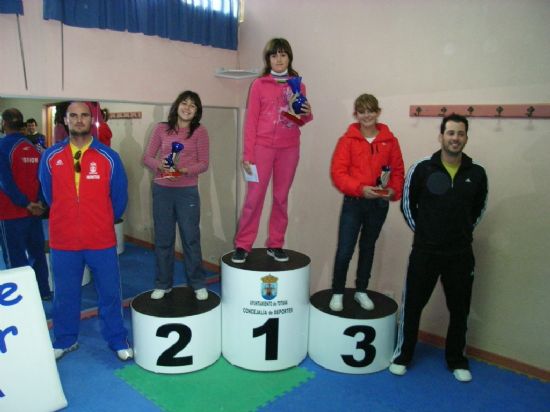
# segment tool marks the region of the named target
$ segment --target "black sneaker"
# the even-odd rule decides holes
[[[245,262],[248,255],[248,253],[245,249],[241,248],[236,248],[230,260],[234,263],[243,263]]]
[[[287,262],[289,259],[288,255],[285,252],[282,248],[268,248],[267,250],[267,254],[275,259],[276,261],[281,262]]]

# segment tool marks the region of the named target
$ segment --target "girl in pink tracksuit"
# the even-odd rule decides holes
[[[243,263],[256,238],[263,205],[269,181],[273,178],[272,189],[273,196],[272,207],[269,223],[269,235],[266,241],[267,253],[278,261],[287,261],[288,257],[282,248],[288,221],[287,209],[288,195],[295,173],[299,158],[300,130],[298,125],[311,121],[313,117],[309,103],[305,103],[298,121],[294,121],[286,113],[293,111],[289,107],[293,94],[286,80],[299,75],[292,67],[293,56],[291,47],[287,40],[280,38],[274,38],[267,43],[264,53],[265,65],[263,75],[252,83],[249,93],[244,132],[243,168],[250,175],[252,165],[256,165],[259,182],[249,182],[235,240],[235,251],[231,260],[236,263]],[[301,94],[305,95],[305,86],[301,83]]]

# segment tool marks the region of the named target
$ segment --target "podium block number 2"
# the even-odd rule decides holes
[[[266,336],[265,356],[265,360],[278,360],[278,345],[279,323],[279,318],[269,318],[264,324],[258,327],[253,329],[253,337],[255,338],[261,336],[265,334]]]
[[[364,325],[349,326],[344,332],[344,335],[355,337],[358,333],[363,333],[363,339],[356,342],[356,349],[362,350],[365,355],[357,361],[353,355],[341,355],[344,362],[351,367],[364,367],[370,365],[376,357],[376,348],[371,344],[374,340],[376,336],[376,332],[374,328]]]
[[[157,366],[166,366],[170,367],[177,366],[187,366],[193,364],[193,356],[175,357],[175,355],[185,348],[191,340],[192,336],[192,331],[188,326],[181,324],[166,324],[159,327],[155,336],[167,338],[172,332],[176,332],[179,337],[177,341],[160,355],[157,361]]]

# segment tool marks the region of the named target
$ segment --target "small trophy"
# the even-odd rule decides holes
[[[290,87],[293,94],[292,98],[289,102],[289,112],[283,112],[283,115],[288,119],[297,124],[301,126],[305,123],[299,116],[303,113],[302,106],[307,102],[307,98],[302,94],[300,89],[302,77],[292,77],[287,80],[287,82]]]
[[[379,194],[383,196],[385,196],[389,194],[389,190],[387,189],[386,188],[388,184],[390,177],[390,173],[391,169],[388,165],[384,165],[381,169],[381,173],[377,180],[376,185],[377,183],[377,188],[373,190]]]
[[[176,170],[176,166],[179,156],[180,152],[184,149],[184,144],[177,142],[172,142],[172,150],[170,154],[164,159],[168,167],[168,170],[162,172],[162,178],[171,177],[176,177],[182,174]]]

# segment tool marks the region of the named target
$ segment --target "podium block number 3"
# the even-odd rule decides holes
[[[341,355],[344,362],[351,367],[364,367],[370,365],[376,357],[376,348],[370,344],[374,341],[376,334],[375,329],[369,326],[363,325],[349,326],[344,332],[344,335],[355,337],[358,333],[363,333],[363,339],[356,342],[356,349],[363,350],[364,356],[357,361],[353,355]]]
[[[192,336],[192,331],[188,326],[181,324],[166,324],[159,327],[155,336],[167,338],[172,332],[176,332],[179,337],[177,341],[160,355],[157,361],[157,366],[166,366],[170,367],[177,366],[187,366],[193,364],[193,356],[175,357],[175,355],[185,348],[191,340]]]
[[[266,336],[265,356],[265,360],[278,360],[278,346],[279,324],[279,318],[269,318],[264,324],[258,327],[253,329],[253,337],[255,338],[261,336],[265,334]]]

